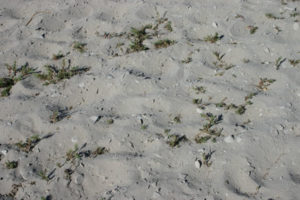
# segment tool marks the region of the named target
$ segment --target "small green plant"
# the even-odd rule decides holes
[[[126,32],[116,33],[111,33],[105,32],[102,36],[107,39],[111,39],[112,38],[125,36],[127,33]]]
[[[252,103],[251,101],[247,101],[247,100],[252,98],[254,94],[255,93],[252,93],[245,97],[245,102],[246,100],[245,104],[238,105],[238,106],[232,103],[230,104],[226,104],[224,101],[228,98],[224,98],[221,102],[215,104],[216,107],[223,107],[225,111],[226,110],[233,110],[231,109],[235,110],[235,113],[241,115],[245,113],[246,109],[246,105],[251,105]]]
[[[1,97],[6,97],[10,95],[10,91],[12,87],[11,85],[10,87],[8,87],[4,88],[1,92]]]
[[[1,97],[5,97],[10,95],[10,92],[13,86],[19,81],[24,79],[30,75],[35,72],[35,69],[31,68],[28,63],[26,63],[23,65],[19,67],[18,68],[16,62],[14,62],[13,65],[6,64],[6,65],[8,72],[8,76],[6,77],[0,78],[0,85]]]
[[[45,67],[47,71],[47,73],[41,73],[37,74],[37,77],[41,80],[45,82],[44,85],[54,84],[65,79],[69,79],[74,76],[86,72],[91,68],[89,67],[70,67],[70,60],[69,61],[69,65],[67,68],[65,65],[65,60],[62,61],[62,66],[60,69],[57,67],[53,65],[45,65]]]
[[[74,49],[80,52],[80,53],[84,53],[86,50],[86,45],[88,44],[84,43],[82,43],[77,41],[75,42],[74,42],[72,46],[73,48]]]
[[[222,115],[214,115],[211,113],[207,113],[205,114],[201,114],[201,117],[205,118],[208,122],[209,123],[206,123],[203,127],[204,129],[202,130],[207,130],[212,127],[218,124],[222,121]]]
[[[218,107],[226,107],[227,105],[225,102],[225,100],[228,98],[226,97],[223,99],[218,103],[215,103],[215,106]]]
[[[91,155],[91,156],[95,158],[96,157],[99,155],[101,155],[108,152],[108,151],[109,150],[104,147],[97,147],[97,149],[92,152]]]
[[[210,104],[210,102],[203,102],[203,100],[201,99],[193,99],[193,104],[197,105],[197,107],[203,110],[205,110],[206,106],[209,106]]]
[[[52,195],[47,195],[45,198],[44,196],[40,198],[42,199],[40,200],[52,200]]]
[[[164,133],[167,134],[169,134],[171,130],[172,129],[164,129]]]
[[[221,52],[214,51],[213,54],[216,58],[218,60],[212,63],[219,69],[229,70],[230,69],[234,67],[234,65],[225,63],[225,60],[224,62],[223,57],[226,55],[224,54],[219,53]],[[221,72],[222,73],[223,73],[223,74],[218,74],[221,75],[225,74],[224,73],[224,72],[225,71]]]
[[[27,138],[25,142],[19,142],[15,144],[19,150],[20,150],[27,153],[31,152],[34,147],[41,141],[41,139],[38,135],[34,135],[29,138]]]
[[[13,79],[4,77],[5,78],[0,78],[0,88],[4,88],[9,87],[14,85],[14,80]]]
[[[30,67],[28,63],[26,63],[18,68],[17,67],[17,66],[15,61],[13,65],[6,64],[6,66],[9,72],[9,76],[16,82],[25,78],[29,75],[35,72],[35,69]]]
[[[230,104],[226,104],[224,107],[225,110],[232,110],[233,108],[233,110],[238,108],[238,106],[232,103]]]
[[[173,30],[171,23],[171,21],[169,21],[165,24],[164,28],[168,30],[170,32],[174,31]]]
[[[220,102],[215,104],[216,107],[225,107],[226,105],[226,103],[222,101]]]
[[[225,55],[226,54],[221,54],[220,52],[214,51],[213,53],[218,61],[221,62],[223,58]]]
[[[55,123],[60,121],[64,119],[65,118],[70,116],[69,114],[69,110],[68,108],[62,109],[58,108],[54,110],[53,109],[52,113],[49,118],[50,123]]]
[[[206,88],[202,86],[197,86],[193,88],[195,90],[196,94],[200,94],[200,93],[204,94],[206,92]]]
[[[131,43],[129,53],[142,51],[150,49],[144,45],[143,42],[144,40],[152,38],[151,37],[151,35],[146,32],[147,29],[151,29],[153,25],[149,24],[137,29],[132,27],[130,32],[129,36],[131,39]]]
[[[223,76],[225,73],[225,71],[219,71],[221,72],[217,72],[216,71],[215,76]]]
[[[198,104],[196,105],[202,104],[202,99],[193,99],[193,104]]]
[[[258,27],[257,26],[253,26],[252,25],[248,26],[248,27],[250,34],[253,34],[257,31]]]
[[[300,59],[297,60],[293,59],[289,59],[289,63],[294,67],[295,67],[300,63]]]
[[[126,54],[143,51],[149,50],[149,47],[144,44],[145,39],[151,39],[154,37],[158,37],[167,33],[161,31],[162,28],[168,30],[166,31],[172,32],[173,30],[171,21],[167,21],[169,20],[165,17],[166,16],[160,17],[158,13],[157,19],[156,19],[154,24],[148,24],[143,26],[139,28],[131,27],[131,29],[129,32],[115,33],[108,33],[106,32],[103,36],[106,38],[119,37],[123,37],[130,40],[130,42],[129,46],[125,48],[126,50],[122,48],[118,49],[117,52],[114,51],[110,53],[114,56],[120,56],[120,55],[125,53]],[[163,40],[160,40],[154,43],[154,45],[156,49],[165,48],[175,43],[175,41],[167,39]],[[127,44],[123,42],[119,42],[116,46],[117,49],[121,46]]]
[[[105,122],[110,125],[114,123],[114,120],[113,119],[109,119]]]
[[[142,130],[146,130],[148,127],[148,125],[144,124],[142,124],[141,127]]]
[[[76,159],[80,159],[81,157],[78,151],[79,151],[78,145],[77,144],[75,145],[73,151],[72,149],[67,152],[66,155],[66,161],[72,161],[72,162]]]
[[[134,42],[133,40],[130,46],[130,50],[129,53],[143,51],[148,50],[149,48],[143,44],[143,43],[136,40]]]
[[[215,128],[210,128],[208,129],[205,127],[202,129],[199,130],[210,135],[217,136],[215,137],[220,137],[223,130],[221,127],[221,129]]]
[[[6,168],[9,169],[14,169],[18,167],[18,161],[7,161],[5,164]]]
[[[223,119],[222,115],[214,115],[211,113],[207,113],[205,114],[201,114],[201,117],[205,118],[208,122],[204,124],[202,129],[199,130],[207,134],[212,135],[219,137],[221,135],[222,129],[211,128],[214,126],[220,123]]]
[[[300,12],[293,11],[295,12],[290,13],[290,17],[296,17],[300,15]]]
[[[203,152],[202,155],[202,159],[198,159],[200,160],[196,159],[196,160],[198,164],[198,167],[197,168],[201,167],[203,163],[206,167],[210,167],[212,165],[212,161],[210,161],[213,153],[215,152],[213,151],[212,153],[211,151],[208,153]]]
[[[210,140],[212,136],[209,135],[205,136],[201,136],[199,133],[197,136],[196,134],[195,141],[195,142],[199,144],[204,143],[205,143],[209,140]]]
[[[174,40],[167,39],[163,39],[165,40],[159,40],[154,43],[155,48],[158,49],[162,48],[166,48],[176,43],[175,42]]]
[[[285,62],[286,58],[278,57],[275,62],[276,71],[277,69],[278,71],[280,67],[283,62]]]
[[[66,56],[61,52],[56,53],[58,54],[53,54],[52,59],[54,60],[58,60]]]
[[[246,95],[244,99],[246,100],[244,101],[247,101],[251,99],[255,96],[258,95],[258,92],[253,92],[249,93],[247,96]]]
[[[173,134],[171,135],[169,135],[168,138],[167,144],[169,144],[169,146],[173,148],[177,146],[182,142],[187,141],[187,139],[185,135],[179,136],[181,135]]]
[[[279,20],[280,19],[285,19],[282,17],[278,17],[271,13],[266,13],[265,16],[269,19]]]
[[[50,181],[50,177],[47,173],[47,169],[45,169],[41,171],[37,174],[41,177],[42,180],[48,181],[46,182]]]
[[[259,85],[258,83],[257,88],[263,91],[264,91],[268,90],[268,86],[269,86],[276,81],[275,79],[261,78],[260,77]]]
[[[66,161],[70,161],[74,164],[76,160],[80,160],[84,157],[93,158],[98,157],[96,156],[101,155],[109,151],[107,148],[103,147],[98,147],[93,151],[89,150],[81,151],[81,150],[85,145],[79,149],[77,144],[73,147],[75,148],[68,151],[67,152],[65,156],[66,157]]]
[[[130,32],[132,37],[134,37],[136,39],[140,40],[144,40],[149,38],[149,36],[146,31],[147,29],[151,29],[154,27],[150,24],[149,24],[147,25],[146,25],[138,29],[139,28],[136,28],[132,27]]]
[[[246,109],[247,108],[243,105],[242,105],[238,106],[238,107],[236,111],[237,114],[241,115],[245,113]]]
[[[214,35],[209,35],[204,38],[204,41],[207,42],[214,43],[220,40],[225,36],[221,35],[218,35],[220,34],[216,32]]]
[[[211,160],[210,162],[213,152],[208,152],[210,153],[203,153],[202,156],[202,163],[208,167],[210,167],[212,164]]]
[[[175,123],[181,123],[181,115],[180,114],[176,116],[175,116],[173,120]]]

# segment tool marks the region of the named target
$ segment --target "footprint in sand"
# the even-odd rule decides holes
[[[229,172],[225,173],[225,187],[232,192],[240,196],[249,197],[256,194],[259,187],[259,185],[252,179],[251,178],[247,172],[240,170],[231,169],[233,170],[231,171],[227,171]]]

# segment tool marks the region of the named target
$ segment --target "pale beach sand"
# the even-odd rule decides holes
[[[0,105],[0,200],[18,199],[31,200],[67,200],[84,199],[95,200],[246,200],[300,200],[300,9],[300,1],[270,0],[7,0],[0,0]]]

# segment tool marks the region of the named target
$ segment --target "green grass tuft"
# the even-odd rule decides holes
[[[146,32],[147,29],[151,29],[152,27],[152,25],[150,24],[144,26],[139,29],[135,28],[132,27],[130,32],[129,36],[131,39],[131,41],[129,53],[142,51],[150,49],[148,47],[143,44],[143,41],[147,39],[151,38],[151,35]]]
[[[248,26],[250,34],[253,34],[257,31],[258,27],[256,26]]]
[[[46,85],[51,84],[55,84],[65,79],[69,79],[74,76],[80,74],[81,74],[90,70],[90,67],[78,67],[78,66],[70,68],[72,67],[69,67],[71,66],[65,67],[65,60],[63,60],[61,69],[53,65],[45,65],[44,67],[46,68],[47,72],[45,73],[41,73],[37,74],[37,77],[41,80],[45,82],[44,84]],[[70,66],[70,61],[69,60],[69,64]]]
[[[185,135],[181,136],[176,134],[171,134],[173,135],[169,135],[168,138],[167,144],[169,144],[169,146],[173,148],[177,146],[179,146],[180,143],[186,141],[187,141],[187,139]]]
[[[212,43],[214,43],[222,39],[223,37],[223,35],[218,35],[220,34],[216,32],[214,35],[209,35],[204,38],[204,41]]]
[[[5,164],[6,168],[9,169],[14,169],[18,167],[18,161],[7,161]]]
[[[56,54],[53,54],[52,59],[54,60],[58,60],[66,56],[61,52],[60,52]]]
[[[162,40],[160,40],[155,42],[154,45],[156,49],[165,48],[166,48],[176,43],[174,40],[166,39]]]
[[[171,21],[168,21],[166,25],[163,27],[166,29],[170,32],[174,31],[173,30],[171,23]]]
[[[203,136],[197,135],[195,138],[195,142],[199,144],[204,143],[205,143],[209,140],[210,140],[212,136],[208,135],[209,136]]]
[[[72,46],[73,46],[73,50],[74,49],[80,52],[80,53],[84,53],[86,50],[86,45],[88,44],[84,43],[82,43],[77,41],[75,42],[74,42]]]
[[[35,73],[35,69],[31,68],[28,63],[26,63],[23,65],[19,67],[18,68],[16,63],[15,61],[12,65],[6,64],[6,65],[8,72],[8,76],[6,77],[0,78],[0,85],[1,97],[5,97],[10,95],[10,92],[12,88],[17,82],[22,80],[26,78],[33,73]]]
[[[25,142],[19,142],[15,144],[19,150],[27,153],[31,152],[34,147],[39,143],[41,139],[38,135],[35,135],[29,138],[27,138]]]

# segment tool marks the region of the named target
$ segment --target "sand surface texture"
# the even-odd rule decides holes
[[[298,0],[135,0],[0,0],[0,199],[49,200],[85,199],[118,200],[168,199],[183,200],[242,200],[246,199],[277,200],[300,200],[300,4]]]

